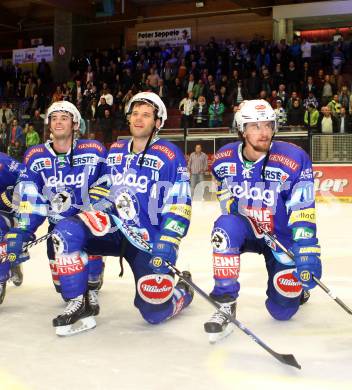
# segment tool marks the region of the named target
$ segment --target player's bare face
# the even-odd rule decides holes
[[[265,121],[259,122],[247,123],[245,129],[244,136],[246,143],[245,149],[258,153],[267,153],[270,147],[271,140],[273,135],[274,123],[271,121]]]
[[[156,124],[154,114],[154,108],[147,104],[142,104],[140,105],[134,105],[134,106],[129,119],[130,123],[130,131],[132,135],[135,139],[148,139],[150,135],[154,129]]]
[[[61,140],[70,139],[73,133],[73,124],[72,117],[69,113],[61,112],[54,112],[50,117],[50,129],[54,138],[54,140]]]

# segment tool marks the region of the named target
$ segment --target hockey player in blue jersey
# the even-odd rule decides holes
[[[264,255],[268,276],[266,307],[271,316],[278,320],[289,320],[297,311],[299,307],[309,296],[308,290],[316,285],[311,275],[321,278],[320,248],[316,235],[314,188],[312,166],[309,156],[300,148],[292,144],[273,140],[276,129],[276,116],[270,105],[265,100],[253,100],[244,102],[236,116],[241,141],[225,145],[216,154],[212,169],[213,174],[218,183],[218,196],[223,214],[215,221],[212,234],[213,256],[213,273],[215,285],[211,295],[228,314],[236,315],[236,303],[240,288],[239,278],[241,253],[254,252]],[[216,312],[204,325],[210,341],[214,342],[228,334],[233,327],[220,312]],[[270,233],[294,254],[294,262],[263,234],[264,230]]]
[[[6,256],[6,249],[5,236],[9,229],[14,226],[15,218],[12,202],[13,191],[18,178],[24,166],[4,153],[0,153],[0,257]],[[14,265],[10,266],[9,262],[0,261],[0,304],[2,303],[5,297],[6,289],[6,282],[10,276],[14,284],[18,286],[22,284],[23,276],[21,268],[21,265]],[[28,259],[28,253],[22,253],[22,259],[23,261]]]
[[[96,324],[87,307],[85,296],[87,289],[86,253],[101,253],[107,255],[124,257],[129,264],[134,275],[136,287],[134,303],[145,320],[152,324],[157,324],[176,315],[192,301],[193,291],[180,280],[174,287],[174,279],[165,263],[166,259],[175,265],[181,238],[187,234],[191,213],[191,204],[189,178],[185,160],[181,151],[171,143],[160,139],[157,135],[167,117],[166,106],[156,94],[149,92],[142,92],[134,96],[129,103],[127,116],[132,137],[128,140],[119,140],[112,145],[107,157],[105,174],[101,179],[101,183],[90,190],[94,208],[89,212],[85,212],[59,222],[54,229],[54,236],[57,266],[63,297],[69,301],[66,310],[52,321],[58,335],[67,335],[93,328]],[[128,226],[127,232],[129,239],[134,239],[128,232],[133,231],[152,245],[152,253],[144,251],[131,243],[118,228],[120,220]],[[184,276],[190,277],[190,273],[185,271]],[[100,210],[103,203],[105,212]]]
[[[51,139],[44,144],[38,145],[28,149],[24,157],[26,169],[20,177],[20,181],[16,188],[19,206],[17,211],[18,223],[7,235],[7,251],[12,254],[12,260],[20,253],[24,244],[34,239],[34,234],[38,227],[48,218],[50,232],[56,223],[65,217],[75,215],[83,209],[90,209],[88,190],[90,186],[100,177],[101,169],[105,161],[106,153],[104,146],[94,140],[75,139],[81,125],[81,114],[71,102],[61,101],[52,104],[48,109],[46,116],[46,121],[51,131]],[[97,298],[97,290],[101,283],[101,277],[103,269],[103,261],[101,255],[88,256],[89,270],[89,298],[95,314],[98,314],[99,308]],[[50,237],[47,242],[47,251],[54,284],[57,291],[60,292],[60,285],[57,273],[52,239]]]

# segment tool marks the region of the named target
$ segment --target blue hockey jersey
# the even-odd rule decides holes
[[[191,216],[191,203],[189,177],[187,171],[185,158],[179,148],[170,142],[159,139],[155,139],[150,145],[141,163],[143,153],[134,154],[131,150],[131,140],[120,140],[112,144],[106,160],[105,176],[100,180],[110,192],[108,198],[114,205],[114,212],[122,220],[140,233],[145,240],[152,243],[156,241],[156,236],[163,241],[168,241],[178,245],[182,237],[187,233]]]
[[[4,153],[0,153],[0,210],[5,211],[12,211],[12,206],[11,202],[13,189],[22,170],[24,170],[24,165],[15,160]]]
[[[212,167],[212,172],[218,183],[218,196],[223,212],[239,213],[247,217],[251,224],[257,238],[263,238],[263,230],[267,230],[277,237],[280,242],[287,247],[291,247],[293,241],[316,236],[316,222],[313,172],[310,158],[302,149],[295,145],[286,142],[274,141],[271,145],[269,153],[252,164],[247,164],[243,158],[242,151],[243,143],[237,142],[228,144],[221,148],[215,155],[215,160]],[[276,258],[283,263],[291,262],[273,243],[268,241]]]
[[[18,227],[34,232],[43,222],[47,216],[49,222],[55,224],[61,219],[77,214],[80,210],[89,208],[89,198],[88,191],[90,187],[101,175],[101,169],[105,161],[106,153],[105,146],[94,140],[82,140],[74,141],[72,157],[70,150],[65,154],[56,154],[52,147],[52,141],[29,148],[24,157],[26,169],[20,176],[20,181],[16,188],[18,200]]]

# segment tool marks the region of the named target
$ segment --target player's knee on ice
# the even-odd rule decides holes
[[[53,243],[56,254],[79,252],[83,249],[86,239],[87,232],[83,222],[75,216],[71,218],[66,218],[58,222],[53,232]]]
[[[167,319],[172,316],[173,308],[171,302],[166,302],[162,304],[156,305],[151,304],[147,303],[142,300],[137,298],[135,301],[135,305],[139,310],[144,320],[150,324],[155,325],[159,324]]]
[[[266,307],[271,316],[275,319],[281,321],[286,321],[292,318],[294,314],[298,311],[299,307],[299,303],[298,301],[297,305],[291,306],[287,306],[287,307],[280,305],[270,298],[268,298],[265,302]]]

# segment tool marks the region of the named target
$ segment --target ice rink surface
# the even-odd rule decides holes
[[[24,265],[25,279],[21,288],[9,284],[4,304],[0,306],[0,390],[19,389],[43,390],[82,389],[195,390],[226,389],[315,390],[352,389],[352,317],[347,314],[318,287],[314,289],[310,300],[290,322],[277,322],[271,318],[264,307],[266,283],[266,274],[263,257],[253,254],[242,256],[240,281],[242,285],[237,314],[238,319],[274,350],[281,353],[292,353],[303,367],[300,371],[278,362],[237,328],[229,337],[216,345],[210,345],[203,330],[203,324],[213,312],[213,308],[203,298],[196,296],[191,306],[178,317],[156,327],[144,322],[133,305],[134,285],[127,263],[123,279],[118,279],[119,267],[117,258],[108,258],[103,289],[100,295],[101,313],[97,318],[97,326],[94,330],[67,338],[57,338],[50,321],[62,311],[65,305],[53,289],[44,243],[31,250],[31,260]],[[352,204],[317,204],[318,234],[322,244],[323,282],[352,308],[352,237],[351,232]],[[194,202],[191,230],[181,246],[178,268],[192,270],[194,282],[209,293],[212,286],[212,269],[210,235],[212,224],[219,212],[216,202]],[[38,237],[46,232],[43,226],[38,233]]]

